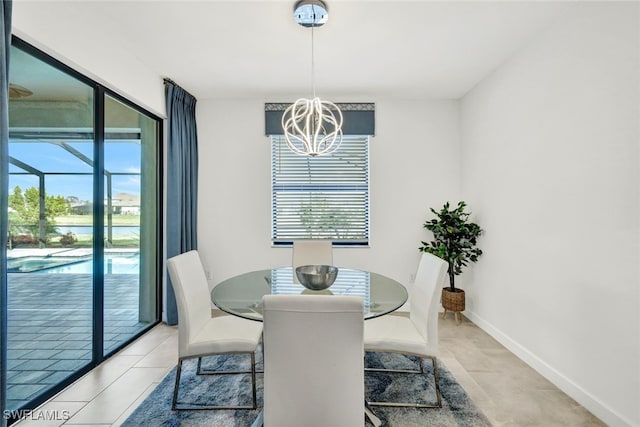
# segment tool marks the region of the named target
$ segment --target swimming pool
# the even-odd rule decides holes
[[[93,274],[93,260],[90,255],[82,257],[42,257],[32,256],[9,259],[7,265],[9,273],[29,273],[52,274]],[[106,253],[104,260],[104,270],[105,274],[139,274],[139,253],[135,252],[133,253]]]
[[[7,269],[9,273],[28,273],[35,272],[46,269],[55,268],[76,263],[85,262],[91,259],[86,257],[47,257],[30,256],[26,257],[7,259]]]

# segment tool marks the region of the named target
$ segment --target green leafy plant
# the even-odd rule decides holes
[[[67,246],[75,244],[78,240],[75,234],[71,232],[68,232],[60,237],[60,242],[63,246]]]
[[[35,243],[42,239],[42,243],[46,243],[49,238],[40,235],[40,221],[45,220],[45,235],[56,234],[54,217],[66,215],[70,212],[70,204],[63,196],[43,195],[44,201],[44,215],[41,219],[40,204],[40,193],[38,188],[30,187],[23,192],[19,186],[15,186],[8,198],[8,203],[10,210],[11,230],[11,234],[17,236],[28,234],[32,237],[31,241]],[[26,244],[29,239],[23,238],[16,238],[18,243]]]
[[[351,238],[355,239],[360,238],[364,238],[364,236],[354,232],[351,228],[351,222],[353,217],[358,215],[357,209],[350,211],[348,207],[342,206],[337,206],[328,202],[326,198],[312,195],[308,203],[302,203],[298,212],[301,224],[303,225],[307,232],[306,238],[329,238],[342,239]]]
[[[467,266],[469,261],[476,262],[483,252],[476,246],[478,237],[484,232],[479,225],[469,221],[470,212],[465,212],[466,205],[465,201],[460,201],[456,208],[450,208],[449,202],[445,203],[443,207],[439,212],[431,208],[431,212],[437,217],[424,223],[423,227],[433,233],[434,240],[429,242],[421,241],[423,246],[418,249],[422,252],[428,252],[445,260],[449,263],[448,272],[451,292],[455,290],[455,276],[462,273],[462,267]]]

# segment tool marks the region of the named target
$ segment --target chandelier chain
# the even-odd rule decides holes
[[[313,96],[315,99],[316,95],[315,76],[315,59],[314,44],[315,46],[314,39],[314,28],[312,25],[311,30],[311,72],[312,90]]]

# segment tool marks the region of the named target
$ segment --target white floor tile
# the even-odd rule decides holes
[[[68,425],[83,424],[113,424],[131,405],[135,401],[147,390],[149,386],[155,382],[159,382],[166,373],[167,370],[163,368],[131,368],[85,406],[67,422]]]

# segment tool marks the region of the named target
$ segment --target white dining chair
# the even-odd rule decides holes
[[[363,298],[351,296],[304,295],[264,295],[263,300],[264,330],[263,340],[264,362],[264,402],[263,421],[265,427],[297,427],[301,426],[316,427],[351,427],[364,425]]]
[[[327,239],[310,239],[308,240],[294,240],[293,243],[292,266],[294,283],[299,283],[295,271],[296,267],[304,265],[333,265],[333,260],[332,241]]]
[[[255,409],[257,405],[256,400],[256,385],[255,352],[261,337],[262,323],[231,316],[211,317],[211,301],[206,277],[198,253],[194,250],[171,258],[166,262],[175,293],[178,312],[178,329],[179,355],[171,410],[208,409]],[[178,398],[183,361],[192,358],[198,358],[197,374],[209,375],[251,374],[252,390],[252,405],[231,405],[227,406],[215,405],[184,404],[178,405]],[[201,358],[205,356],[235,353],[245,353],[250,355],[251,370],[247,371],[201,371]]]
[[[365,351],[398,353],[416,356],[420,357],[418,370],[402,370],[365,368],[369,371],[382,371],[395,373],[416,374],[424,374],[423,358],[431,359],[433,367],[437,404],[420,404],[404,402],[368,402],[371,406],[427,407],[442,407],[437,368],[438,344],[438,315],[439,297],[448,266],[447,262],[429,253],[424,253],[421,258],[416,275],[409,302],[410,310],[408,316],[384,316],[368,320],[365,324],[364,341]]]

